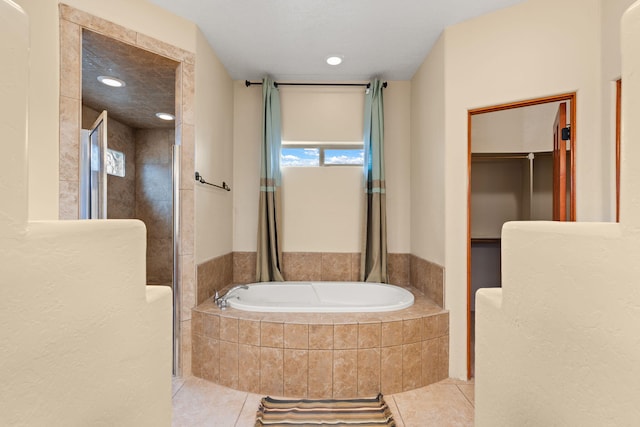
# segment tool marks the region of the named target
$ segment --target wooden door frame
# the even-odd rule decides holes
[[[570,221],[576,221],[576,143],[577,127],[576,114],[577,92],[556,95],[480,108],[468,110],[467,134],[468,140],[467,201],[467,378],[471,379],[471,299],[472,295],[471,276],[471,194],[472,138],[472,116],[481,114],[531,106],[555,102],[566,101],[570,101],[569,121],[571,130],[570,135],[570,157],[571,161],[570,170],[571,183],[570,198]]]
[[[620,180],[621,158],[621,100],[622,80],[618,79],[616,82],[616,106],[615,141],[616,163],[616,222],[620,222]]]

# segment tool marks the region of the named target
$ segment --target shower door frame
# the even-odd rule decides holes
[[[173,356],[173,373],[177,376],[187,376],[191,374],[191,350],[190,346],[191,310],[195,305],[196,285],[196,271],[194,257],[194,181],[188,177],[194,177],[195,125],[195,54],[151,37],[61,3],[59,7],[60,47],[59,183],[59,219],[79,219],[79,166],[78,155],[80,148],[82,98],[81,94],[82,48],[82,30],[86,29],[164,57],[177,61],[175,84],[175,147],[179,147],[177,159],[173,165],[173,193],[174,197],[173,216],[174,237],[173,290],[174,297],[173,318],[174,325],[173,338],[175,352]]]

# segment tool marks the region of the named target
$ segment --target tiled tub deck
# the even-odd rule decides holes
[[[192,310],[192,367],[194,375],[228,387],[248,392],[282,396],[320,398],[365,397],[381,393],[390,394],[410,390],[448,378],[449,313],[413,288],[409,288],[416,298],[413,307],[398,311],[383,313],[270,313],[245,312],[233,309],[220,310],[210,299]]]

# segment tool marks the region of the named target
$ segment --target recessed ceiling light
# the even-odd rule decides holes
[[[169,121],[175,119],[175,116],[171,114],[159,112],[155,114],[156,116],[157,117],[163,120]]]
[[[122,87],[126,86],[125,82],[117,78],[109,76],[98,76],[96,79],[102,83],[111,87]]]
[[[340,56],[333,55],[326,58],[326,62],[330,65],[338,65],[342,63],[343,59],[341,56]]]

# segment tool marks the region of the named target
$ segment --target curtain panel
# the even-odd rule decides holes
[[[387,271],[387,242],[386,219],[386,195],[384,167],[384,125],[383,102],[383,82],[377,79],[371,85],[365,99],[364,134],[364,201],[360,279],[367,282],[388,282]]]
[[[279,91],[270,77],[265,77],[263,81],[263,109],[260,186],[256,281],[283,281],[282,270],[282,216],[280,159],[281,145],[281,113]]]

